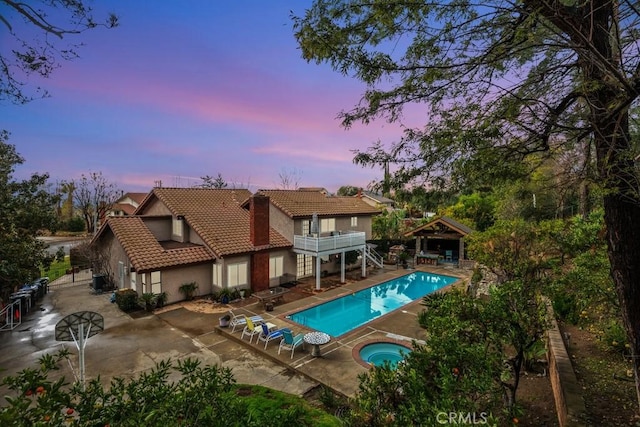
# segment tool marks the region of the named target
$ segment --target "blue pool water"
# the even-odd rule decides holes
[[[454,282],[459,279],[453,277],[422,272],[414,272],[412,273],[336,299],[293,314],[287,317],[292,321],[310,328],[324,332],[332,336],[337,337],[422,297],[440,289]]]
[[[405,355],[411,351],[411,350],[401,345],[392,343],[380,342],[366,345],[360,350],[359,354],[362,360],[376,366],[382,366],[387,362],[389,363],[391,368],[396,368],[399,362],[403,360]]]

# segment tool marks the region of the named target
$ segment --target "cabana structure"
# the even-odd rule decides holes
[[[405,233],[405,237],[412,237],[416,238],[416,249],[415,260],[416,264],[429,264],[433,265],[444,264],[448,264],[457,266],[461,268],[473,268],[474,262],[467,259],[465,248],[465,237],[474,231],[467,226],[446,216],[441,216],[419,227]]]

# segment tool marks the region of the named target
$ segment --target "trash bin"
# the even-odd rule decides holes
[[[95,274],[92,276],[93,282],[93,288],[95,292],[101,292],[105,289],[106,279],[104,274]]]

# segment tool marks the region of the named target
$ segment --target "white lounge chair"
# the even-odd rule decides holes
[[[236,315],[230,309],[229,314],[231,317],[229,325],[231,328],[231,333],[235,332],[236,327],[240,326],[244,328],[246,325],[246,315]],[[264,320],[261,316],[257,315],[249,317],[254,324],[264,323]]]

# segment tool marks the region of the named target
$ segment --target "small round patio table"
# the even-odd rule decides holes
[[[329,343],[331,338],[330,335],[323,332],[311,332],[305,334],[303,338],[305,343],[313,345],[311,355],[314,357],[320,357],[321,355],[320,346]]]

